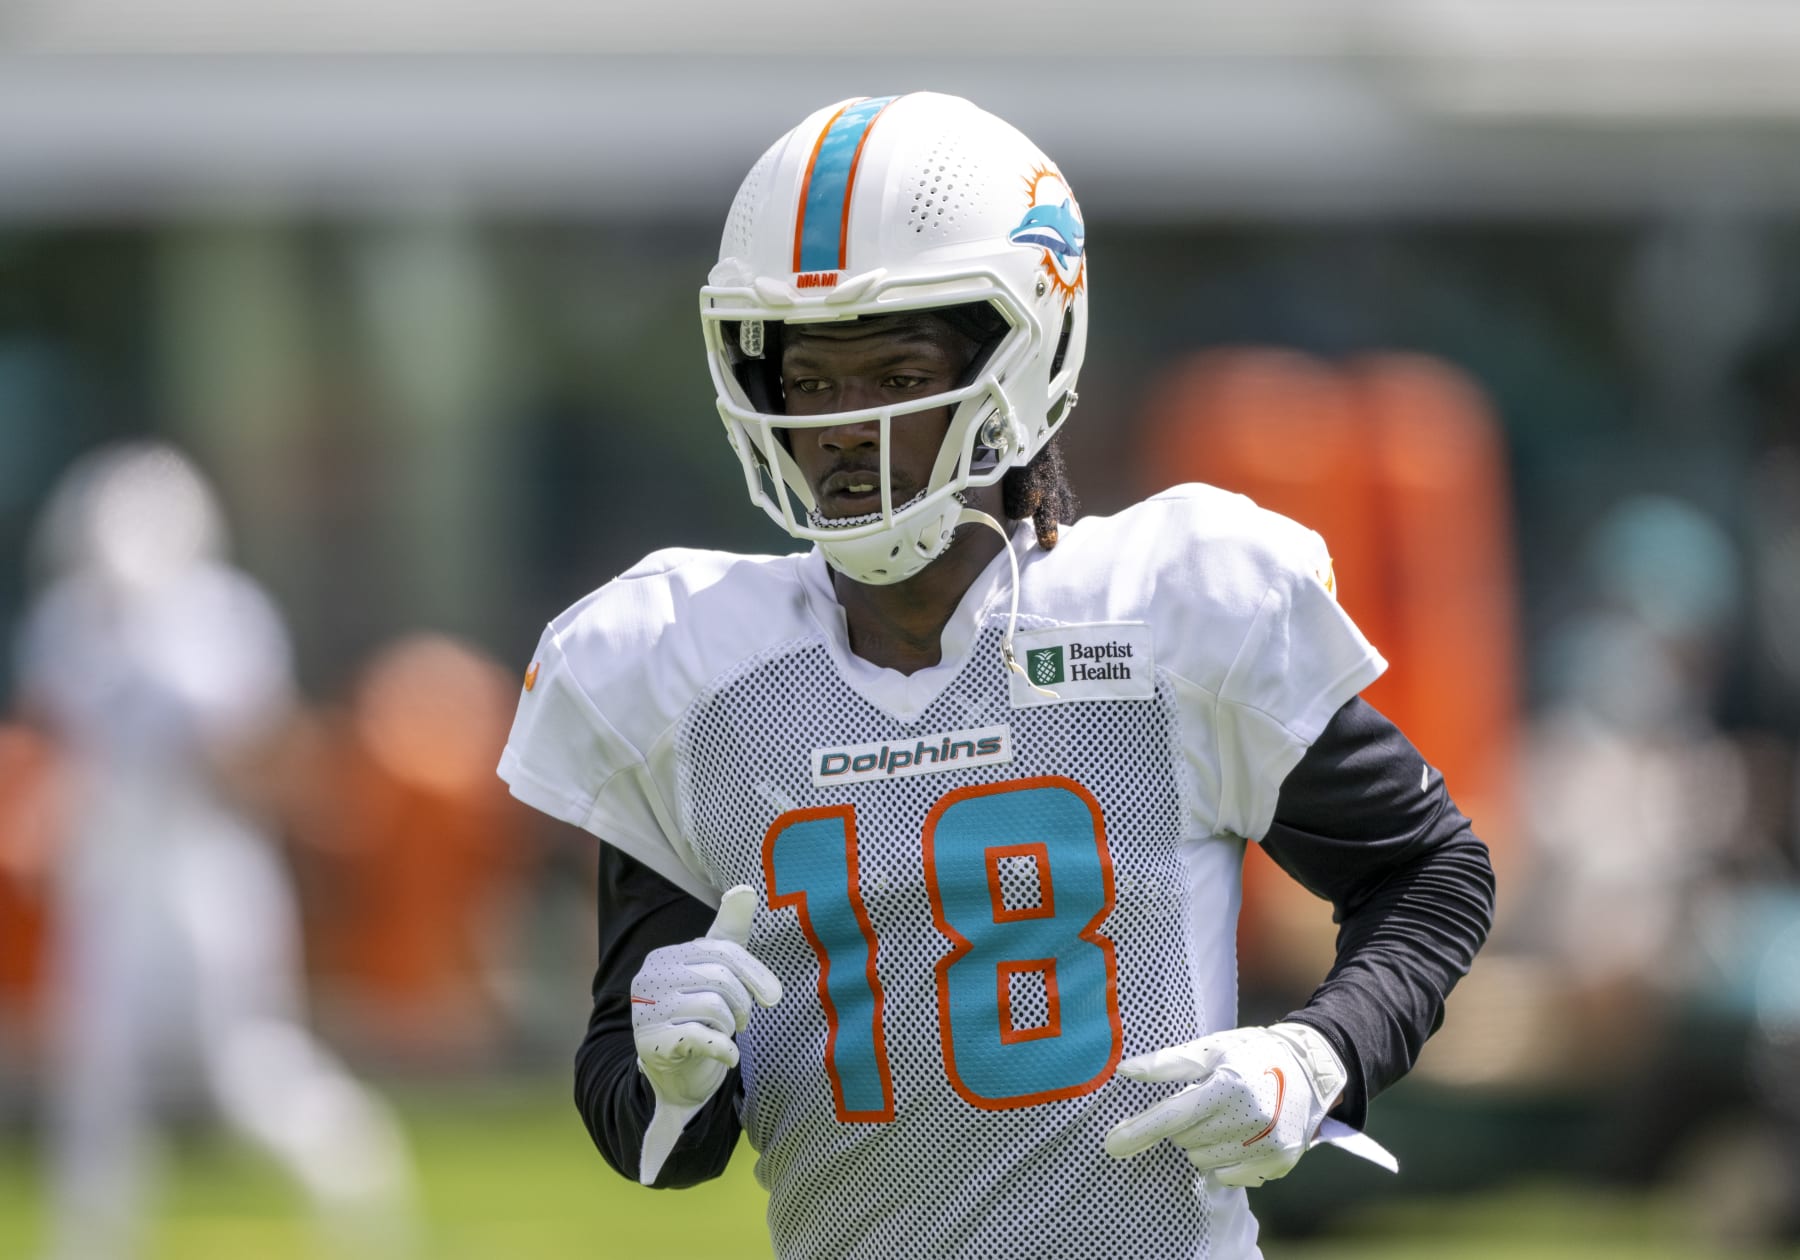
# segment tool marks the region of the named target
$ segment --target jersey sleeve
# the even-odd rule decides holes
[[[515,797],[549,815],[582,828],[622,850],[689,893],[715,904],[719,894],[691,869],[682,854],[668,807],[660,795],[644,753],[610,722],[577,678],[556,625],[550,626],[540,640],[498,770]]]
[[[1387,664],[1337,602],[1330,556],[1320,535],[1279,517],[1268,544],[1270,580],[1219,686],[1217,716],[1221,778],[1220,829],[1256,841],[1272,824],[1280,785],[1340,707],[1380,675]]]

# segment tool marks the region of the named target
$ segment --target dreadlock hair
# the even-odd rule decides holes
[[[1032,519],[1039,545],[1047,551],[1057,544],[1060,523],[1073,523],[1079,512],[1079,502],[1067,478],[1067,465],[1058,434],[1049,441],[1028,464],[1008,471],[1002,478],[1003,510],[1007,520]]]

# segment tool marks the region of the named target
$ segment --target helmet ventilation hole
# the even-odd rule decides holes
[[[958,210],[964,209],[966,186],[960,140],[954,135],[943,135],[919,169],[917,188],[909,222],[915,235],[941,230],[956,222]]]
[[[734,253],[741,257],[746,256],[751,252],[756,208],[761,202],[762,187],[779,156],[779,144],[766,152],[751,170],[739,190],[727,218],[726,236]]]

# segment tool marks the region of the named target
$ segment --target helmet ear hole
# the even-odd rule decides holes
[[[1072,337],[1075,316],[1072,304],[1065,311],[1059,340],[1050,365],[1049,376],[1052,381],[1061,372]]]

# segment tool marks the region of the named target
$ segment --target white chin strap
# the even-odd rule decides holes
[[[1018,674],[1032,690],[1052,699],[1059,698],[1056,693],[1032,682],[1028,673],[1017,662],[1013,649],[1019,605],[1020,573],[1018,562],[1011,545],[1011,537],[1004,527],[991,516],[976,509],[965,506],[957,518],[957,524],[981,524],[991,529],[1000,536],[1011,575],[1010,605],[1007,627],[1003,635],[1002,644],[1003,663],[1007,669]]]

